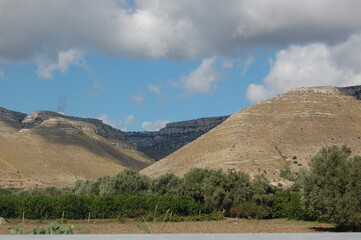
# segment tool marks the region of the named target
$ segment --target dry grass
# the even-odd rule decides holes
[[[165,223],[159,222],[154,223],[152,222],[147,223],[131,220],[122,223],[116,220],[92,220],[89,224],[86,220],[69,221],[63,225],[74,226],[74,234],[93,234],[138,233],[290,233],[313,232],[330,232],[335,231],[334,225],[325,223],[298,221],[282,219],[262,220],[251,220],[230,218],[220,221],[188,222],[169,222]],[[15,227],[19,222],[19,220],[15,220],[8,224],[0,226],[0,234],[9,234],[10,230],[8,229]],[[41,223],[37,221],[26,221],[26,232],[38,226],[45,226],[48,221]]]

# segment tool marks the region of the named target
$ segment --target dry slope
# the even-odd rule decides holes
[[[142,173],[154,177],[170,172],[178,175],[182,175],[194,167],[217,169],[230,169],[243,170],[251,174],[264,174],[273,182],[285,182],[279,177],[281,169],[289,169],[295,171],[302,167],[306,166],[311,156],[317,153],[321,146],[337,144],[347,144],[353,149],[354,153],[361,154],[361,101],[333,87],[297,88],[288,92],[245,109],[238,111],[217,127],[167,157],[144,169]]]
[[[137,169],[142,169],[153,162],[145,155],[132,149],[128,143],[111,137],[122,133],[95,119],[85,119],[63,116],[56,113],[40,111],[27,115],[10,111],[0,107],[0,187],[28,187],[53,185],[60,186],[70,186],[78,179],[86,179],[115,174],[126,167]]]

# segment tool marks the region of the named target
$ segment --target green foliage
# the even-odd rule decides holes
[[[70,227],[63,227],[57,222],[51,222],[53,223],[49,223],[46,228],[42,227],[38,227],[34,228],[31,232],[27,233],[24,231],[24,227],[22,224],[18,224],[15,228],[11,228],[10,230],[11,234],[73,234],[73,229]]]
[[[271,186],[269,182],[265,176],[263,175],[256,175],[252,183],[252,192],[253,194],[251,200],[257,204],[267,206],[271,206],[273,201],[273,196],[276,191],[275,187]]]
[[[77,181],[73,189],[73,193],[85,195],[106,195],[129,194],[138,194],[146,192],[150,188],[150,184],[151,180],[147,177],[133,170],[127,169],[121,172],[114,176],[108,176],[100,178],[96,181],[88,181],[90,180],[82,181]]]
[[[16,235],[25,234],[25,232],[23,224],[17,224],[15,228],[10,228],[10,233]]]
[[[216,170],[198,169],[193,169],[185,175],[179,189],[180,194],[191,196],[193,198],[204,205],[204,210],[207,212],[227,210],[231,207],[240,203],[251,199],[256,191],[258,195],[257,187],[253,188],[248,175],[242,172],[238,172],[233,170],[229,170],[225,172],[221,170]]]
[[[0,216],[7,218],[17,218],[21,217],[24,211],[26,219],[60,219],[64,211],[64,218],[71,219],[86,219],[91,212],[91,218],[101,218],[132,217],[139,217],[153,212],[156,207],[158,214],[163,214],[169,211],[182,216],[197,214],[201,209],[201,205],[188,196],[184,196],[162,195],[163,196],[131,195],[103,196],[90,196],[67,194],[52,197],[43,195],[0,195]]]
[[[14,195],[0,195],[0,216],[6,218],[12,218],[20,216],[19,211],[18,213],[18,208],[20,204],[19,197]]]
[[[13,192],[9,189],[6,189],[0,188],[0,195],[11,195],[12,193]]]
[[[299,192],[285,191],[279,191],[274,196],[272,210],[272,214],[273,218],[284,218],[300,220],[316,220],[316,218],[312,212],[305,207],[301,199],[303,195]]]
[[[40,227],[34,228],[30,234],[73,234],[73,230],[72,228],[67,226],[65,227],[59,226],[61,225],[57,222],[51,222],[53,223],[49,223],[46,228],[42,227]]]
[[[351,150],[345,146],[339,147],[334,146],[330,147],[325,147],[310,161],[310,168],[303,178],[303,191],[306,205],[317,214],[320,219],[338,224],[342,226],[346,226],[361,229],[361,157],[350,158]]]
[[[288,169],[286,170],[281,170],[280,174],[280,178],[281,177],[287,180],[294,182],[296,179],[295,175]]]
[[[87,216],[89,212],[89,205],[91,204],[92,198],[89,196],[85,196],[70,194],[64,194],[66,195],[61,195],[53,198],[53,200],[56,205],[53,217],[52,219],[54,219],[58,218],[61,216],[63,211],[65,213],[65,217],[69,219],[85,219]],[[37,218],[33,218],[31,219],[35,219]]]
[[[53,200],[51,197],[43,195],[29,195],[27,196],[20,196],[20,201],[17,202],[21,204],[19,204],[18,207],[18,216],[19,214],[20,216],[23,211],[25,213],[27,218],[32,219],[51,219],[53,214],[55,211],[55,205]]]
[[[180,183],[181,183],[181,179],[173,174],[172,173],[168,173],[166,174],[161,176],[153,180],[151,184],[151,191],[156,194],[162,195],[167,194],[175,194],[178,192]]]

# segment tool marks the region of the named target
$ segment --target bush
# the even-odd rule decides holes
[[[309,210],[305,206],[301,199],[302,196],[300,192],[282,191],[276,193],[274,197],[272,209],[272,218],[285,218],[299,220],[316,220],[315,215]]]
[[[20,213],[19,215],[24,212],[25,213],[25,217],[29,219],[50,219],[54,218],[54,213],[56,212],[55,208],[56,206],[54,201],[52,197],[47,196],[43,195],[30,195],[26,196],[20,196],[19,209],[18,213]]]
[[[18,212],[18,208],[20,204],[19,200],[20,200],[19,196],[11,195],[0,195],[0,216],[6,218],[11,218],[18,217],[21,215],[19,211]]]
[[[357,229],[361,229],[361,157],[357,156],[350,159],[351,151],[347,146],[338,147],[333,145],[332,147],[323,147],[318,154],[311,160],[309,170],[303,177],[303,190],[306,206],[314,212],[322,220]]]

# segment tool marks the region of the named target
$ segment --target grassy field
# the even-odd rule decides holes
[[[127,220],[122,223],[117,220],[92,220],[89,222],[82,220],[70,221],[61,225],[68,226],[73,226],[75,234],[98,234],[133,233],[275,233],[320,232],[330,232],[335,231],[334,225],[330,224],[314,222],[298,221],[283,219],[261,220],[254,220],[228,218],[221,221],[186,222],[144,222],[132,220]],[[10,228],[14,228],[21,221],[17,220],[13,220],[6,224],[0,226],[0,234],[10,234]],[[49,221],[40,222],[38,221],[25,221],[25,231],[29,231],[38,226],[45,226]]]

